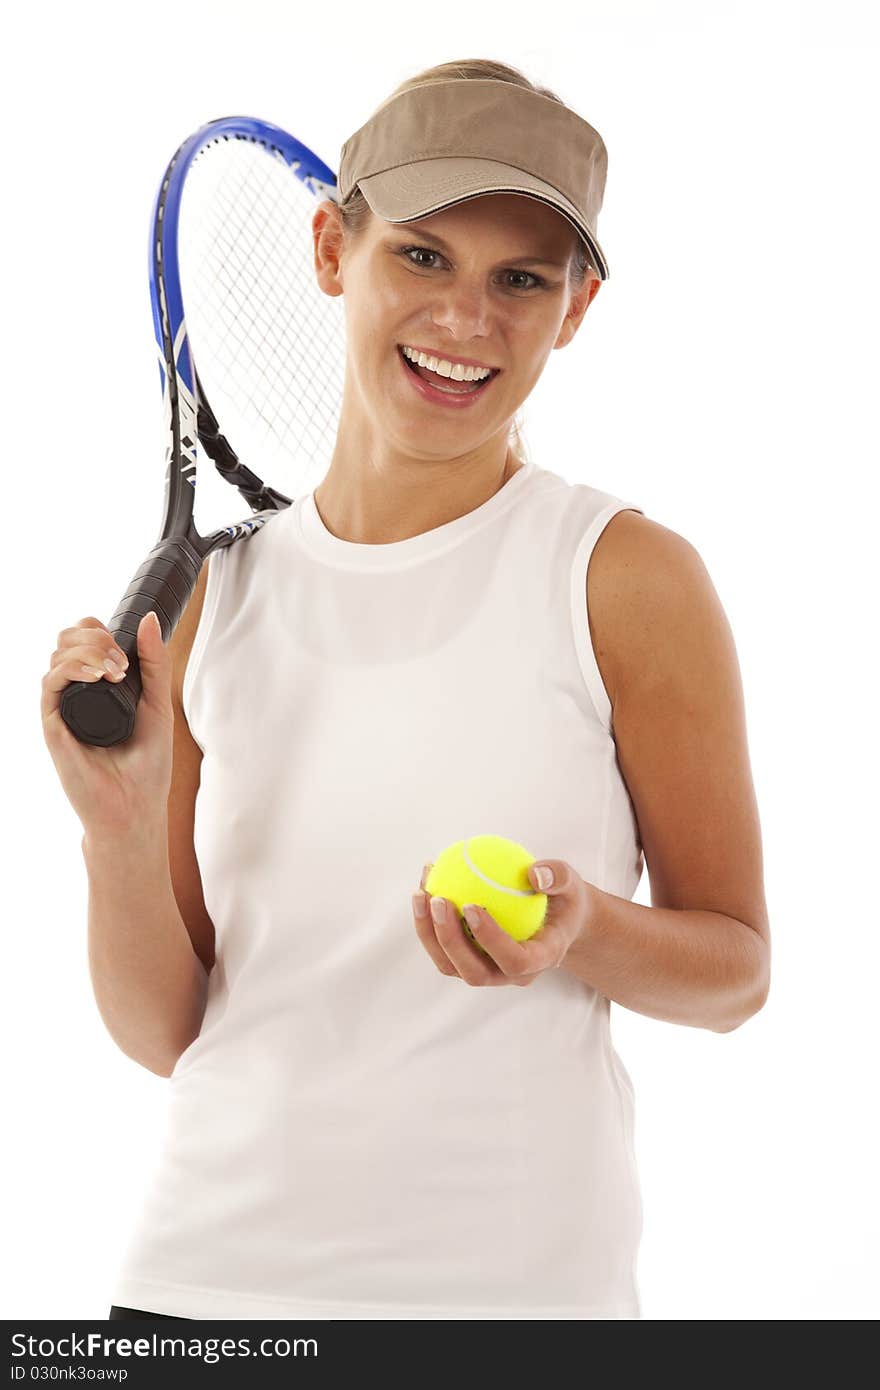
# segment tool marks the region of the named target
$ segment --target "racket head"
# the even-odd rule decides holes
[[[256,118],[232,116],[208,122],[179,145],[163,174],[153,202],[150,231],[149,278],[154,331],[158,348],[165,437],[165,473],[162,523],[157,541],[133,577],[107,626],[130,660],[124,681],[71,682],[62,696],[61,717],[82,742],[109,747],[130,737],[142,688],[137,653],[137,627],[148,611],[156,611],[165,642],[171,636],[195,585],[203,561],[212,550],[249,538],[294,498],[263,482],[262,474],[277,467],[279,480],[298,494],[326,471],[334,448],[344,384],[345,332],[342,297],[326,295],[315,281],[312,218],[321,199],[338,202],[335,174],[312,150],[280,127]],[[201,470],[200,481],[218,475],[237,489],[253,514],[210,530],[197,528],[194,505],[199,447],[216,467]],[[221,516],[229,518],[231,494],[223,485]]]
[[[292,499],[270,488],[265,496],[258,491],[263,477],[273,476],[300,494],[326,473],[334,445],[344,385],[345,331],[342,298],[325,295],[315,280],[311,221],[320,200],[338,201],[335,173],[311,149],[278,126],[255,118],[232,116],[208,122],[180,145],[157,189],[151,222],[150,290],[164,407],[166,459],[163,535],[186,534],[199,554],[252,534]],[[245,470],[247,486],[243,491],[255,515],[209,532],[193,513],[199,444],[210,449],[212,416],[234,456],[214,457],[218,473],[239,485],[237,463]],[[218,487],[219,515],[229,517],[228,494]],[[200,510],[211,486],[203,466],[199,502]]]

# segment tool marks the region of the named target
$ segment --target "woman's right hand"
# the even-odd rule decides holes
[[[166,815],[171,778],[174,718],[171,696],[171,659],[162,638],[158,621],[148,613],[139,623],[136,640],[142,686],[133,732],[126,741],[108,748],[81,743],[61,718],[60,705],[65,686],[74,681],[115,680],[102,663],[111,656],[121,656],[123,675],[128,659],[117,645],[109,629],[95,617],[84,618],[75,626],[62,630],[42,682],[41,712],[44,738],[68,798],[88,835],[125,833]]]

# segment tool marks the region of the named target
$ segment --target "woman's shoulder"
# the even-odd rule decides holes
[[[685,559],[689,554],[699,558],[696,549],[685,537],[638,511],[632,509],[624,504],[624,508],[616,513],[605,526],[593,550],[598,562],[597,568],[607,570],[616,567],[630,569],[658,563],[665,569],[670,565]]]
[[[600,671],[613,706],[618,689],[638,673],[661,672],[670,644],[685,639],[689,621],[712,609],[717,617],[720,607],[712,582],[698,551],[685,537],[635,510],[619,510],[605,526],[594,547],[587,572],[587,605],[590,634]]]

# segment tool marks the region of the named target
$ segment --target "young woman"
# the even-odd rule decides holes
[[[137,635],[144,686],[135,735],[120,751],[85,748],[71,739],[56,713],[61,691],[86,662],[100,678],[114,642],[95,617],[62,632],[43,686],[45,736],[85,829],[91,966],[97,1001],[112,1035],[127,1054],[172,1081],[160,1159],[115,1283],[112,1317],[257,1318],[639,1318],[636,1260],[642,1226],[631,1081],[610,1040],[609,1000],[662,1021],[730,1032],[761,1008],[768,992],[770,948],[759,831],[734,642],[713,586],[693,545],[619,498],[528,461],[518,450],[514,418],[557,349],[569,349],[609,269],[595,231],[607,169],[602,138],[555,95],[505,65],[475,61],[441,65],[406,82],[342,148],[339,205],[323,202],[313,217],[315,275],[327,295],[344,295],[348,358],[336,447],[325,479],[247,543],[213,553],[167,649],[147,619]],[[550,895],[547,922],[531,941],[516,943],[482,910],[470,940],[453,905],[415,889],[423,865],[448,843],[482,833],[505,834],[538,854],[532,882]],[[577,397],[566,437],[578,441],[589,402]],[[631,902],[647,859],[653,906]]]

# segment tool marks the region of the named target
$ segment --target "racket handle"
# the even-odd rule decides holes
[[[71,681],[63,693],[60,706],[61,718],[79,741],[89,745],[108,747],[126,741],[133,731],[137,706],[142,690],[137,648],[137,629],[142,618],[152,610],[156,613],[165,643],[170,638],[195,586],[204,557],[183,537],[160,539],[138,569],[107,626],[118,645],[127,655],[129,663],[124,680],[112,683],[102,678],[94,682]]]

